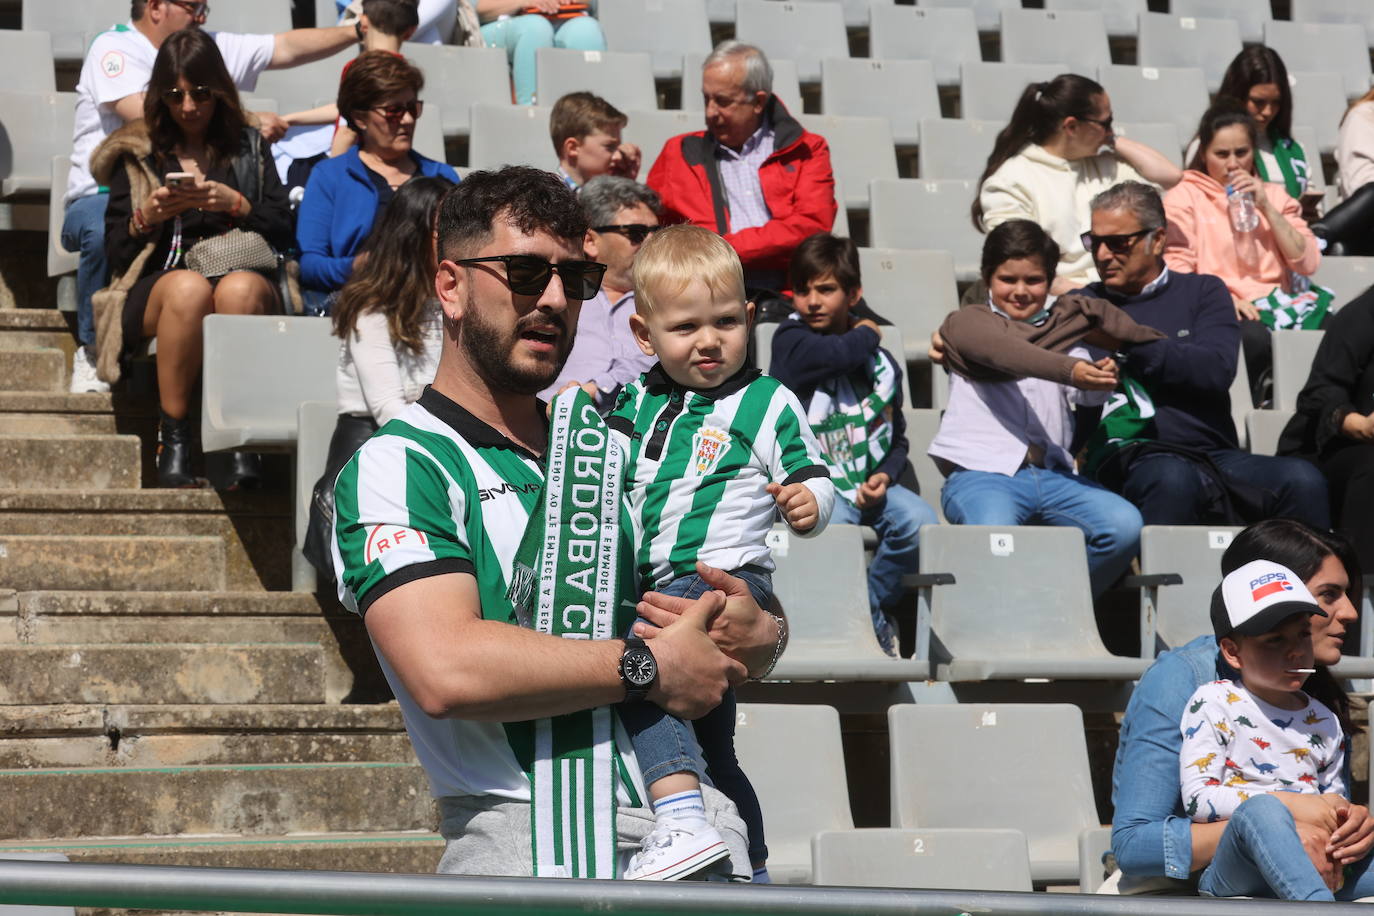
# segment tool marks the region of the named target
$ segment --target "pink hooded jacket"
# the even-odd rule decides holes
[[[1251,301],[1267,295],[1277,286],[1291,292],[1288,271],[1311,277],[1320,263],[1320,251],[1315,237],[1302,217],[1299,202],[1288,196],[1282,184],[1266,183],[1263,188],[1270,201],[1306,240],[1304,251],[1298,260],[1290,262],[1284,258],[1267,220],[1261,211],[1257,233],[1258,265],[1254,271],[1245,274],[1239,264],[1228,212],[1225,187],[1206,174],[1188,168],[1179,183],[1165,194],[1163,199],[1168,225],[1167,240],[1164,258],[1169,269],[1187,273],[1213,274],[1223,280],[1233,295]]]

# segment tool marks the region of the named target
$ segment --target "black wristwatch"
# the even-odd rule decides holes
[[[625,702],[638,702],[643,700],[658,678],[658,670],[655,658],[643,639],[631,637],[624,640],[626,647],[619,664],[619,675],[626,688]]]

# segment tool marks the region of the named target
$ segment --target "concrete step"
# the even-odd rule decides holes
[[[113,413],[118,404],[120,414],[143,415],[156,415],[156,405],[145,400],[133,400],[118,394],[106,393],[43,393],[0,391],[0,415],[19,413],[73,413],[78,414]],[[0,334],[0,340],[12,346],[12,337]]]
[[[0,414],[0,436],[65,435],[108,435],[120,432],[118,421],[113,414],[18,413]]]
[[[0,439],[0,488],[11,489],[37,488],[78,489],[138,488],[141,480],[141,442],[137,436],[33,435]]]
[[[0,645],[135,644],[208,644],[242,643],[253,644],[291,644],[310,643],[322,645],[333,640],[331,624],[322,619],[308,619],[295,617],[215,618],[180,617],[174,618],[143,618],[29,617],[17,616],[8,622],[12,625],[0,629]],[[355,616],[351,621],[341,618],[335,625],[363,630],[362,620]]]
[[[263,733],[229,734],[187,734],[124,736],[116,731],[108,735],[0,739],[0,769],[66,768],[71,767],[156,767],[233,764],[238,765],[296,763],[415,762],[415,755],[408,737],[405,733],[374,734],[362,733],[333,734],[309,732],[281,734]]]
[[[0,705],[74,704],[321,703],[325,701],[323,649],[314,643],[270,645],[142,645],[0,646],[0,670],[6,673],[0,681]]]
[[[404,725],[398,704],[392,702],[375,704],[218,704],[192,705],[162,704],[104,704],[0,705],[0,738],[76,735],[106,735],[114,731],[124,737],[195,733],[403,733]]]
[[[67,331],[69,326],[63,313],[56,309],[20,308],[18,309],[0,309],[0,341],[6,340],[6,332],[39,330],[60,331]]]
[[[293,592],[233,591],[212,592],[42,591],[20,593],[13,597],[14,606],[20,614],[38,617],[75,616],[88,617],[275,617],[295,617],[318,618],[326,614],[336,614],[359,619],[332,603],[327,610],[314,594]],[[0,611],[6,605],[0,599]]]
[[[329,833],[337,831],[432,831],[438,826],[437,811],[421,766],[413,763],[344,763],[316,765],[216,766],[137,768],[85,768],[0,771],[0,840],[32,840],[56,837],[176,836],[190,834],[227,834],[241,836],[279,836],[295,833]]]
[[[107,590],[157,590],[216,591],[225,588],[225,544],[220,537],[108,537],[73,535],[0,535],[0,583],[23,592],[53,588]]]
[[[12,391],[59,392],[64,389],[67,377],[66,355],[61,351],[56,349],[10,349],[5,346],[4,336],[0,334],[0,389]]]

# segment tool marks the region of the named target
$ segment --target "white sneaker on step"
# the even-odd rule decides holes
[[[660,824],[642,841],[641,850],[631,858],[624,877],[630,880],[679,880],[690,876],[730,855],[728,848],[718,831],[709,825],[691,831],[675,824]]]
[[[109,384],[99,379],[90,349],[85,346],[77,348],[73,358],[73,367],[69,392],[74,393],[107,393],[110,389]]]

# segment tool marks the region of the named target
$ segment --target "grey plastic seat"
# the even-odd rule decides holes
[[[1238,446],[1243,449],[1248,448],[1246,418],[1254,406],[1252,393],[1248,379],[1248,368],[1243,348],[1238,349],[1236,372],[1228,392],[1232,419],[1237,435]]]
[[[1079,875],[1079,836],[1085,831],[1099,829],[1081,711],[1071,704],[922,704],[897,704],[888,709],[892,822],[894,827],[922,829],[949,827],[1020,830],[1028,841],[1031,876],[1038,883],[1077,883]],[[1016,761],[1016,778],[1009,778],[1009,762]]]
[[[1074,61],[1074,72],[1094,73],[1098,67],[1110,65],[1111,59],[1102,13],[1077,10],[1061,11],[1020,9],[1004,11],[1002,15],[1002,60],[1014,64],[1043,64],[1066,60]]]
[[[869,179],[896,179],[898,172],[891,125],[885,118],[809,114],[796,116],[804,128],[825,138],[829,146],[832,169],[836,177],[844,183],[846,197],[841,204],[852,210],[867,210],[870,203],[866,190]]]
[[[617,52],[631,51],[650,53],[655,76],[662,78],[680,78],[682,74],[682,57],[684,52],[709,53],[712,45],[705,0],[673,0],[667,3],[650,4],[642,0],[599,0],[596,15],[605,36],[608,49]]]
[[[736,0],[707,0],[706,7],[709,22],[713,24],[733,25],[736,17]]]
[[[52,39],[48,32],[0,29],[0,59],[7,60],[7,70],[11,75],[7,82],[7,91],[30,92],[56,92]]]
[[[1374,44],[1374,6],[1364,0],[1291,0],[1290,18],[1295,22],[1310,22],[1336,24],[1355,24],[1364,26],[1372,44]]]
[[[977,277],[984,237],[972,226],[970,208],[975,195],[976,182],[959,180],[931,181],[916,179],[878,179],[869,184],[871,204],[870,239],[874,247],[940,250],[948,251],[954,263],[956,280],[969,282]]]
[[[1000,29],[1002,11],[1022,8],[1020,0],[918,0],[917,5],[921,7],[934,8],[954,8],[971,9],[975,16],[978,32],[996,32]]]
[[[929,338],[948,314],[959,305],[952,260],[946,251],[885,248],[859,248],[859,254],[865,299],[873,309],[900,329],[907,348],[906,361],[926,363]]]
[[[61,229],[65,214],[63,202],[71,164],[69,155],[56,155],[51,158],[48,227],[48,240],[47,269],[49,277],[75,273],[79,263],[79,253],[66,250],[61,243]]]
[[[919,409],[907,407],[903,411],[907,424],[907,435],[910,445],[909,457],[916,475],[920,496],[936,510],[942,523],[946,521],[941,508],[941,496],[944,478],[927,452],[930,443],[938,432],[941,415],[940,409]]]
[[[337,23],[339,16],[334,0],[314,0],[315,14],[315,23],[317,27],[328,27]]]
[[[1109,94],[1115,119],[1120,122],[1173,123],[1180,138],[1190,138],[1195,133],[1199,119],[1210,103],[1202,69],[1194,67],[1134,67],[1112,65],[1099,69],[1098,79]]]
[[[305,401],[332,401],[336,398],[335,381],[340,341],[332,334],[332,322],[315,317],[222,315],[208,315],[203,322],[204,358],[202,372],[202,445],[206,452],[240,448],[263,450],[293,448],[297,437],[298,406]]]
[[[889,657],[879,648],[870,616],[862,530],[859,526],[831,524],[818,536],[801,539],[779,524],[769,537],[777,567],[773,579],[776,597],[789,621],[789,644],[769,681],[907,681],[924,678],[930,669],[927,663]]]
[[[1319,284],[1333,290],[1335,294],[1333,309],[1338,307],[1361,294],[1374,284],[1374,257],[1323,256],[1319,267],[1313,278]]]
[[[590,91],[602,97],[621,110],[634,109],[653,109],[658,107],[652,56],[644,52],[584,51],[557,48],[540,48],[537,52],[537,99],[539,104],[551,106],[564,94],[574,91]]]
[[[918,166],[919,178],[927,180],[962,179],[978,179],[984,170],[996,137],[1004,125],[1000,122],[973,119],[930,118],[921,120],[922,141],[918,151]]]
[[[314,591],[317,586],[317,576],[314,568],[302,555],[314,485],[326,469],[329,444],[338,420],[337,400],[301,402],[297,410],[297,437],[295,453],[294,531],[295,535],[292,559],[292,591]]]
[[[1061,63],[1020,64],[968,61],[961,66],[960,95],[961,117],[993,121],[1005,125],[1027,85],[1034,82],[1044,82],[1073,69]]]
[[[842,8],[843,16],[846,27],[851,30],[865,29],[869,26],[870,16],[870,4],[877,5],[886,5],[895,3],[895,0],[793,0],[793,2],[838,2]]]
[[[874,828],[848,831],[826,831],[812,840],[813,884],[838,886],[1028,892],[1033,890],[1027,840],[1022,831],[1009,829],[896,829]]]
[[[1319,151],[1323,154],[1333,155],[1339,138],[1339,126],[1347,108],[1344,86],[1344,82],[1339,74],[1334,72],[1297,72],[1289,70],[1289,80],[1293,101],[1293,124],[1311,128],[1316,134]]]
[[[1294,415],[1294,411],[1277,409],[1257,409],[1250,412],[1246,418],[1248,449],[1252,454],[1273,456],[1276,452],[1277,444],[1283,430]]]
[[[441,126],[444,137],[469,136],[471,128],[471,106],[475,103],[499,105],[510,104],[509,70],[504,50],[494,48],[477,48],[409,42],[404,44],[402,50],[406,57],[424,72],[426,80],[423,96],[429,104],[442,106]]]
[[[1049,11],[1096,11],[1101,13],[1108,36],[1113,37],[1133,38],[1137,35],[1139,15],[1148,11],[1146,0],[1045,0],[1045,9]]]
[[[928,651],[938,680],[961,681],[1047,679],[1138,679],[1148,661],[1113,655],[1104,647],[1099,636],[1092,603],[1083,533],[1078,528],[1043,526],[1038,527],[947,525],[922,528],[919,571],[924,574],[952,573],[957,583],[922,591],[917,620],[917,657]]]
[[[1360,97],[1370,88],[1371,68],[1369,53],[1370,40],[1362,25],[1347,23],[1292,22],[1275,20],[1266,24],[1264,32],[1265,44],[1280,54],[1290,72],[1337,71],[1342,76],[1346,98]]]
[[[1226,68],[1242,47],[1239,28],[1235,19],[1219,19],[1152,13],[1146,13],[1139,16],[1138,61],[1142,67],[1194,67],[1202,69],[1209,94],[1217,91]]]
[[[16,92],[0,91],[0,198],[47,196],[50,189],[53,156],[71,150],[76,93],[59,92]]]
[[[629,121],[622,133],[622,141],[640,146],[642,154],[639,180],[644,182],[667,141],[676,136],[703,129],[703,117],[699,112],[654,109],[625,111]]]
[[[974,12],[965,8],[923,8],[877,2],[870,9],[870,54],[876,58],[888,60],[929,60],[939,86],[958,86],[960,77],[960,64],[981,61],[981,51]]]
[[[761,48],[771,61],[774,56],[795,61],[801,83],[817,83],[821,78],[820,61],[826,58],[850,56],[843,9],[839,3],[817,2],[778,2],[774,0],[737,0],[736,39]]]
[[[130,7],[129,0],[23,0],[21,18],[23,31],[46,31],[51,35],[52,62],[63,64],[79,63],[83,59],[90,40],[101,31],[129,21]]]
[[[1142,591],[1142,612],[1150,611],[1149,602],[1153,600],[1156,623],[1157,648],[1171,648],[1183,645],[1195,638],[1212,632],[1209,614],[1211,596],[1221,579],[1221,560],[1224,552],[1241,528],[1220,525],[1200,526],[1145,525],[1141,532],[1140,570],[1143,576],[1173,573],[1181,575],[1182,583]]]
[[[1117,135],[1145,144],[1169,158],[1175,165],[1182,165],[1183,146],[1177,127],[1171,122],[1127,122],[1117,121],[1113,128]]]
[[[803,110],[802,98],[796,65],[792,60],[768,55],[769,63],[773,71],[773,92],[792,114],[800,114]],[[704,107],[701,89],[701,68],[706,55],[698,53],[684,54],[682,92],[682,110],[700,112]],[[700,122],[695,129],[702,129]]]
[[[276,99],[283,114],[307,110],[336,99],[343,66],[357,55],[357,47],[348,47],[327,58],[287,69],[266,70],[258,78],[253,94]],[[426,71],[427,96],[436,88],[432,85],[437,75]]]
[[[842,204],[846,199],[845,195],[844,182],[836,176],[834,187],[834,194],[838,205],[831,231],[834,235],[841,237],[850,237],[850,232],[848,213],[848,208]]]
[[[915,146],[920,143],[920,120],[940,117],[940,102],[932,66],[929,61],[906,60],[888,60],[846,57],[825,59],[822,63],[821,108],[825,114],[887,118],[893,140],[899,146]]]
[[[429,91],[422,92],[422,97],[426,97],[426,105],[420,118],[416,121],[412,142],[415,152],[439,162],[447,161],[443,128],[443,107],[428,98]]]
[[[768,868],[775,883],[807,883],[811,876],[811,840],[816,834],[826,831],[853,829],[838,712],[832,706],[787,704],[742,704],[737,707],[735,743],[738,759],[754,785],[763,812],[770,854]]]
[[[1272,332],[1273,354],[1273,396],[1275,409],[1295,410],[1298,394],[1306,383],[1315,356],[1323,336],[1322,331],[1280,330]]]
[[[236,0],[230,3],[211,4],[205,28],[216,31],[257,34],[275,34],[288,31],[292,28],[291,4],[282,0]]]
[[[1263,25],[1273,18],[1270,0],[1171,0],[1170,9],[1173,15],[1181,17],[1227,19],[1236,21],[1242,41],[1248,44],[1263,43]]]
[[[475,169],[495,169],[507,164],[532,166],[537,168],[552,169],[557,166],[557,160],[549,134],[550,107],[476,104],[471,107],[471,134],[469,150],[469,165]]]

